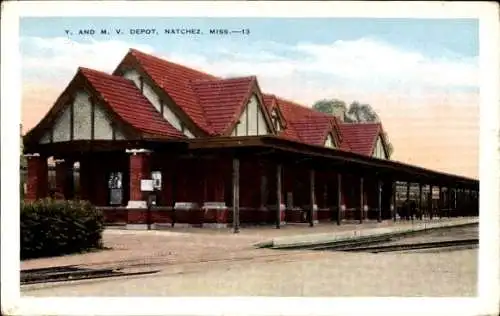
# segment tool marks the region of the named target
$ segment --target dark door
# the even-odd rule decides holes
[[[110,172],[108,178],[109,205],[114,206],[122,205],[124,201],[124,188],[123,184],[124,180],[123,172],[116,171],[118,172]]]

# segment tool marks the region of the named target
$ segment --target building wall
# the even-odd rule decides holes
[[[53,141],[56,142],[60,142],[69,141],[71,136],[70,131],[70,127],[71,113],[69,108],[69,104],[68,104],[59,116],[53,126]],[[50,130],[48,133],[50,136]]]

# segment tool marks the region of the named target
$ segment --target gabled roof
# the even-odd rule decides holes
[[[271,112],[275,110],[283,127],[286,128],[287,124],[286,120],[283,115],[279,106],[278,107],[278,102],[276,96],[272,94],[268,94],[264,93],[262,95],[264,103],[270,114]]]
[[[276,101],[285,119],[288,124],[287,129],[283,131],[282,136],[295,140],[317,145],[323,145],[326,138],[329,133],[336,130],[340,132],[338,126],[338,122],[335,117],[298,104],[281,98],[276,98]],[[336,139],[342,144],[342,139],[341,135],[337,135]],[[341,145],[341,149],[347,148]]]
[[[200,129],[210,136],[216,136],[225,133],[229,127],[237,121],[252,91],[256,91],[259,99],[260,92],[255,76],[236,78],[221,78],[205,73],[132,49],[128,55],[133,56],[145,72],[149,75],[156,85],[162,89]],[[268,113],[264,109],[264,116],[268,119]]]
[[[364,155],[371,156],[375,147],[378,136],[382,133],[382,127],[380,123],[343,123],[339,125],[345,140],[348,142],[351,151],[360,154]]]
[[[119,117],[139,131],[156,135],[177,138],[184,138],[185,136],[167,122],[146,98],[141,93],[131,81],[122,77],[114,76],[98,71],[80,67],[79,71],[89,82],[92,86]]]
[[[383,132],[380,124],[352,124],[340,123],[336,117],[270,94],[261,93],[255,76],[225,79],[199,71],[135,50],[131,49],[112,75],[80,67],[79,72],[102,98],[111,110],[129,126],[147,136],[182,138],[186,137],[167,121],[142,94],[132,81],[121,76],[127,69],[136,69],[161,96],[175,103],[173,110],[186,125],[188,129],[194,128],[200,135],[215,136],[227,135],[241,115],[252,94],[256,95],[262,106],[265,119],[269,124],[271,111],[277,110],[280,120],[285,128],[279,132],[279,136],[296,141],[313,145],[323,145],[329,133],[333,135],[341,150],[350,151],[371,156],[378,136]]]
[[[312,119],[310,117],[303,119],[289,122],[289,124],[293,126],[295,130],[298,134],[301,141],[309,144],[321,146],[324,145],[327,135],[331,132],[332,126],[330,121],[328,118],[320,117]]]
[[[193,90],[191,85],[193,81],[200,80],[215,80],[222,79],[175,63],[147,54],[146,54],[132,48],[129,52],[149,75],[156,85],[163,89],[184,112],[193,120],[196,125],[209,134],[214,133],[207,120],[203,107],[199,104],[197,96]]]
[[[239,118],[248,100],[256,78],[252,76],[248,77],[225,79],[195,80],[191,82],[191,86],[197,98],[198,103],[204,111],[206,123],[210,124],[212,135],[223,135],[230,127],[234,125]]]
[[[129,131],[136,133],[140,137],[147,137],[152,136],[174,138],[184,138],[186,137],[166,121],[156,110],[153,106],[142,94],[131,81],[119,76],[114,76],[98,71],[86,68],[79,67],[77,72],[67,87],[58,98],[53,106],[41,121],[25,135],[25,141],[29,142],[42,136],[46,129],[57,119],[58,115],[67,103],[67,101],[72,99],[74,92],[82,89],[94,95],[96,98],[101,100],[103,105],[115,119],[120,120]]]

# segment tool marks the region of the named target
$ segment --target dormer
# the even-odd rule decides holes
[[[373,151],[372,156],[373,157],[381,159],[389,159],[389,155],[388,155],[385,142],[380,133],[377,137]]]
[[[280,120],[277,108],[274,108],[271,113],[271,117],[272,123],[277,133],[281,132],[284,128],[282,125],[281,120]]]
[[[324,143],[324,146],[328,148],[338,148],[337,144],[336,143],[335,138],[331,132],[328,134]]]

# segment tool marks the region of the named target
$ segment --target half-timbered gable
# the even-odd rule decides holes
[[[246,104],[235,125],[231,134],[233,136],[246,136],[267,135],[273,133],[273,127],[269,123],[266,117],[265,113],[266,109],[258,99],[256,95],[252,95]]]
[[[76,141],[129,140],[151,137],[161,137],[180,138],[185,137],[158,114],[151,103],[144,97],[131,81],[123,78],[80,67],[76,75],[41,122],[26,135],[25,142],[32,142],[44,144]]]

